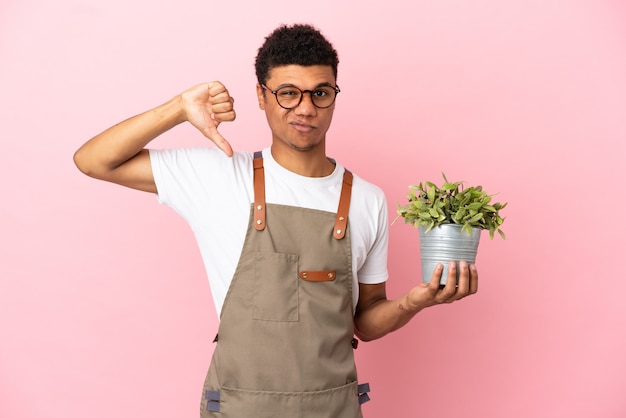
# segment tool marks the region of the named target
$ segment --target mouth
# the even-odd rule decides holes
[[[296,130],[300,132],[310,132],[315,129],[315,127],[309,124],[301,122],[290,122],[290,125]]]

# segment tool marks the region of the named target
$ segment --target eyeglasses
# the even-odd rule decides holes
[[[312,90],[305,90],[303,91],[294,86],[285,86],[273,91],[265,85],[260,86],[275,95],[278,104],[285,109],[292,109],[299,106],[305,93],[309,93],[313,104],[318,108],[327,108],[333,105],[337,95],[340,91],[339,86],[322,86]]]

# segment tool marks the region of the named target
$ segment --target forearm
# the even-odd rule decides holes
[[[106,180],[112,172],[139,153],[153,139],[180,123],[184,121],[184,114],[179,98],[177,97],[153,109],[126,120],[108,129],[97,135],[84,144],[74,155],[74,160],[78,168],[84,173],[90,176]]]
[[[440,286],[443,265],[438,264],[428,284],[422,283],[414,287],[406,294],[394,300],[387,300],[384,283],[373,285],[359,284],[360,295],[355,314],[355,334],[361,339],[365,341],[376,339],[396,330],[407,324],[415,315],[425,308],[436,305],[453,302],[476,293],[478,289],[478,273],[475,265],[469,265],[464,261],[459,261],[460,273],[457,281],[457,263],[453,262],[449,263],[447,280],[445,286]]]
[[[368,341],[377,339],[406,325],[421,309],[409,305],[409,296],[406,294],[394,300],[382,299],[374,302],[365,309],[358,311],[355,317],[355,333],[362,341]]]

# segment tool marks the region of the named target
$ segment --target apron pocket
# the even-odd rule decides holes
[[[310,392],[274,392],[243,390],[225,387],[221,387],[221,402],[220,415],[225,418],[240,418],[244,417],[265,418],[351,418],[358,418],[362,417],[358,397],[357,382],[352,382],[346,385],[336,388],[326,390]]]
[[[253,319],[259,320],[272,321],[294,322],[299,320],[298,305],[298,290],[299,286],[298,269],[299,256],[293,254],[275,253],[257,253],[255,263],[255,281],[253,294],[252,309]]]

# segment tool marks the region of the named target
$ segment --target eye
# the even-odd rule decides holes
[[[284,88],[277,91],[278,95],[282,97],[289,98],[297,97],[301,94],[300,91],[294,88]]]
[[[325,97],[329,95],[330,93],[331,92],[327,89],[318,89],[313,91],[313,95],[316,97]]]

